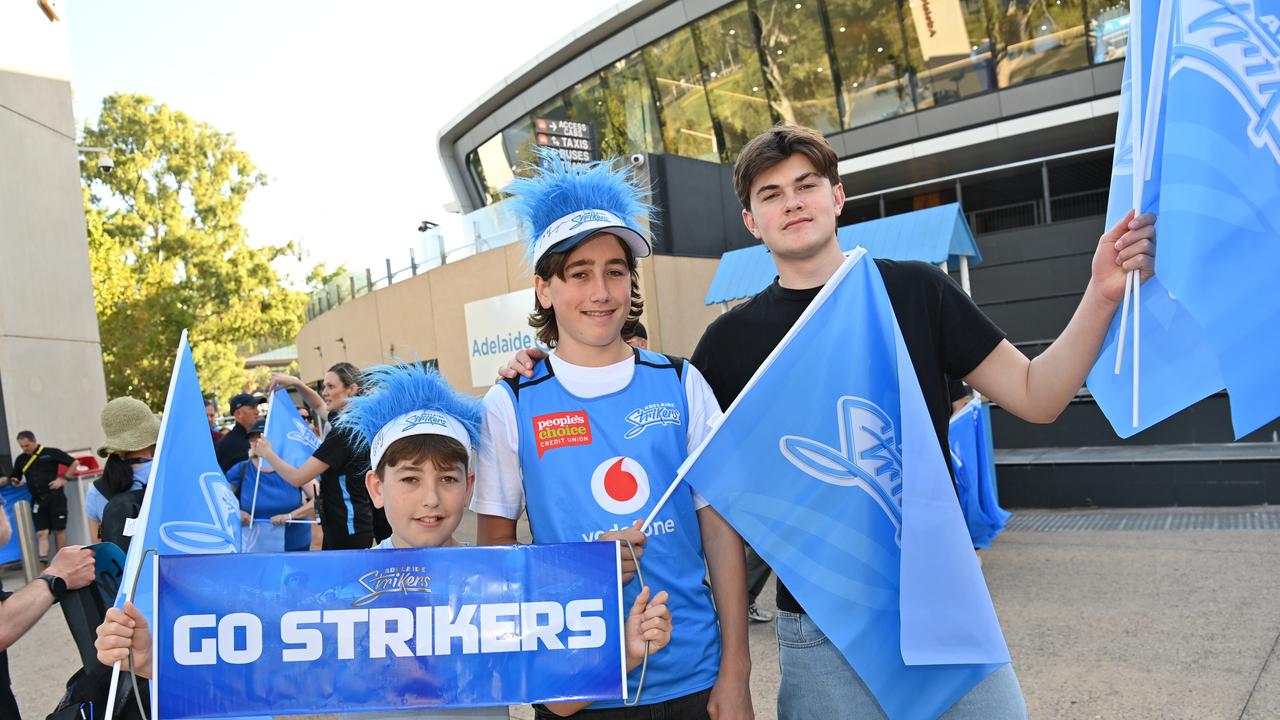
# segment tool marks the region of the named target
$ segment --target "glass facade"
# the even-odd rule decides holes
[[[536,117],[590,124],[594,157],[606,159],[642,152],[660,152],[730,164],[747,140],[778,122],[799,123],[831,134],[1044,77],[1124,58],[1128,32],[1128,0],[737,0],[586,77],[466,155],[468,170],[486,205],[501,198],[504,185],[534,160]]]
[[[728,6],[694,23],[692,28],[699,57],[703,67],[703,80],[710,105],[712,122],[722,162],[734,162],[738,152],[749,139],[769,128],[774,122],[751,17],[747,2],[743,0]]]
[[[687,157],[718,162],[720,154],[711,120],[710,108],[702,81],[703,75],[691,29],[686,27],[658,40],[643,51],[644,60],[648,67],[660,119],[666,152]]]

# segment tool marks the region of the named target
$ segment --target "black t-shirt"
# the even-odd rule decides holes
[[[953,394],[952,383],[971,373],[1005,337],[1002,331],[992,323],[950,277],[929,263],[877,260],[878,265],[937,434],[940,447],[950,469],[947,435]],[[798,290],[780,287],[776,279],[770,286],[751,299],[711,322],[690,359],[711,386],[722,409],[726,409],[822,288]],[[793,612],[804,611],[779,579],[777,595],[778,608]]]
[[[370,467],[366,453],[354,453],[348,441],[348,434],[336,426],[332,426],[312,456],[328,465],[321,477],[319,498],[324,534],[324,549],[367,549],[373,544],[374,532],[373,508],[364,479]]]
[[[250,447],[246,429],[237,422],[231,429],[226,432],[216,445],[216,453],[218,464],[224,473],[232,467],[241,462],[248,459]]]
[[[25,478],[32,497],[38,499],[52,492],[59,493],[63,490],[50,491],[49,485],[57,476],[58,466],[63,465],[73,467],[76,463],[75,459],[61,449],[50,447],[38,446],[34,454],[21,453],[14,461],[13,477],[17,479]]]

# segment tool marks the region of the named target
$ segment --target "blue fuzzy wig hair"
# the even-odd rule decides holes
[[[533,254],[536,241],[552,223],[573,213],[592,209],[610,212],[622,219],[628,227],[643,237],[648,237],[650,231],[644,226],[653,224],[653,206],[644,199],[646,193],[627,169],[615,167],[611,161],[598,161],[574,166],[550,148],[541,148],[538,153],[540,165],[530,165],[531,174],[527,177],[518,177],[506,186],[505,191],[513,196],[508,205],[530,232],[525,251],[526,262],[532,270],[535,259]]]
[[[364,388],[361,394],[350,399],[334,425],[349,434],[352,449],[359,453],[367,452],[375,436],[389,423],[403,415],[417,411],[432,410],[448,415],[460,423],[468,435],[473,448],[477,446],[482,409],[481,401],[471,396],[454,391],[439,373],[420,364],[403,362],[372,367],[363,373]]]

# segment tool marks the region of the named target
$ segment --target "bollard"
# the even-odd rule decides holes
[[[41,570],[31,505],[27,500],[21,500],[13,503],[13,512],[16,526],[13,530],[18,536],[24,574],[28,583],[32,581],[41,574]]]

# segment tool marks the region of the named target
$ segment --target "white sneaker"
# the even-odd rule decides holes
[[[774,615],[767,610],[760,608],[755,602],[751,602],[748,607],[747,616],[749,621],[760,623],[772,621]]]

